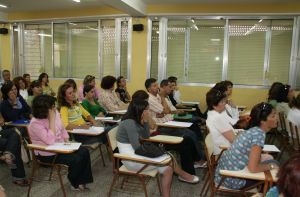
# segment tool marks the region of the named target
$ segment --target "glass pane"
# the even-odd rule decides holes
[[[172,76],[176,76],[178,80],[178,82],[183,82],[184,80],[184,67],[185,45],[185,35],[188,24],[187,20],[169,20],[168,22],[167,35],[167,64],[166,71],[167,75],[166,77]]]
[[[120,47],[121,45],[120,56],[120,75],[125,77],[126,79],[127,77],[127,64],[128,46],[128,22],[126,21],[122,21],[121,24],[121,40]]]
[[[188,78],[188,82],[214,83],[219,82],[222,78],[223,53],[224,37],[224,30],[225,20],[189,20],[188,22],[190,29],[190,42],[189,55]]]
[[[151,62],[150,73],[150,77],[153,78],[157,79],[158,77],[158,59],[159,41],[159,22],[157,21],[153,21],[152,23],[152,27],[151,44]]]
[[[14,59],[13,66],[14,76],[18,76],[23,74],[21,72],[22,70],[21,66],[20,68],[19,59],[19,40],[18,38],[19,30],[18,26],[13,26],[13,61]],[[4,50],[1,48],[4,46],[1,42],[0,45],[0,51]],[[0,78],[3,80],[1,74]]]
[[[103,76],[110,75],[115,76],[115,39],[116,35],[115,28],[115,20],[102,20],[101,23],[101,28],[103,39],[103,56],[102,60],[103,70]]]
[[[84,23],[69,23],[69,27],[71,32],[71,58],[72,56],[71,65],[72,65],[71,70],[71,77],[79,78],[83,78],[89,73],[97,77],[99,76],[98,57],[98,22],[86,22]]]
[[[289,74],[290,60],[292,43],[293,25],[293,20],[272,20],[271,29],[272,33],[271,40],[270,57],[269,66],[269,72],[266,73],[266,83],[270,85],[274,82],[279,81],[283,83],[288,83]]]
[[[55,77],[68,77],[68,28],[67,24],[54,24],[54,61]]]
[[[232,81],[235,84],[258,85],[264,85],[263,74],[264,61],[265,41],[267,26],[269,25],[268,21],[250,20],[229,20],[229,41],[228,64],[228,79]]]
[[[27,23],[24,28],[24,56],[25,72],[30,74],[34,77],[40,76],[38,75],[43,72],[47,72],[50,77],[54,76],[53,75],[52,68],[52,41],[51,28],[51,24],[36,24],[32,25]]]

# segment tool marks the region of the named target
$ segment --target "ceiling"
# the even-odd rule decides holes
[[[81,3],[77,3],[71,0],[0,0],[0,4],[8,5],[8,8],[0,8],[0,12],[8,13],[13,12],[25,12],[32,11],[53,10],[74,9],[78,8],[97,7],[108,5],[114,7],[118,9],[118,6],[114,6],[121,0],[81,0]],[[299,0],[183,0],[129,0],[123,0],[125,2],[128,1],[129,2],[142,3],[146,6],[152,4],[187,4],[216,3],[220,3],[224,4],[237,3],[241,4],[242,3],[273,3],[271,4],[278,3],[299,3]],[[114,1],[114,5],[113,5],[109,2]]]

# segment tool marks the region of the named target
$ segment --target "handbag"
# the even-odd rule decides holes
[[[164,149],[162,144],[158,145],[156,145],[151,142],[143,141],[145,142],[141,142],[141,146],[137,149],[135,150],[135,154],[147,157],[152,158],[158,157],[163,155],[167,152]]]

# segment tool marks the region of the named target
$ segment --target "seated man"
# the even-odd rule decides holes
[[[162,99],[162,104],[167,113],[172,114],[184,114],[185,112],[184,110],[178,109],[173,105],[168,96],[170,95],[172,90],[172,86],[170,82],[167,80],[162,80],[160,84],[160,90],[159,95]],[[201,118],[194,115],[193,114],[191,122],[193,123],[191,127],[189,129],[195,132],[196,136],[197,136],[198,140],[203,140],[203,138],[201,130],[199,126],[198,127],[198,123],[200,123]]]
[[[173,120],[173,115],[169,113],[168,109],[164,108],[162,104],[162,99],[158,93],[159,91],[159,87],[157,82],[156,79],[151,78],[146,80],[145,85],[149,95],[149,113],[151,117],[154,121],[156,123],[162,123]],[[195,133],[192,131],[186,128],[174,128],[160,127],[159,130],[161,134],[170,135],[174,136],[187,137],[191,139],[193,141],[198,153],[202,159],[204,158],[202,148],[200,143]]]

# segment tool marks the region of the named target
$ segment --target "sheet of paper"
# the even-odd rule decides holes
[[[195,105],[199,105],[199,102],[189,101],[183,101],[182,104],[188,104]]]
[[[95,120],[113,120],[113,117],[95,117]]]
[[[265,144],[263,150],[265,152],[280,152],[280,150],[274,145],[269,145]]]
[[[165,125],[179,127],[186,127],[187,128],[191,126],[193,124],[189,122],[172,121],[167,121],[169,122],[162,123]]]
[[[151,161],[160,162],[164,161],[170,158],[171,157],[167,154],[165,154],[159,157],[153,158],[146,157],[134,154],[135,155],[129,155],[135,158],[147,160]]]
[[[74,150],[78,150],[81,144],[82,143],[56,143],[52,145],[51,145],[46,148],[46,150],[67,150],[65,151]]]
[[[117,113],[126,113],[128,111],[126,110],[118,110],[113,112]]]
[[[93,126],[88,129],[74,129],[73,128],[72,133],[83,134],[93,134],[98,135],[104,132],[104,127],[97,127]]]

